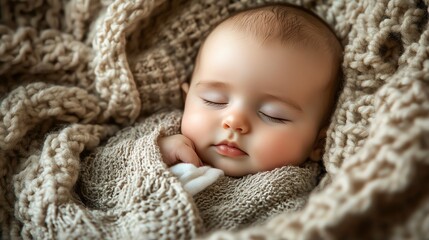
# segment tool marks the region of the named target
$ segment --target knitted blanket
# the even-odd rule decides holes
[[[123,225],[124,230],[120,231],[116,228],[108,225],[112,220],[99,219],[99,236],[88,232],[80,226],[75,226],[73,232],[79,231],[84,236],[93,236],[116,239],[135,236],[158,239],[165,238],[180,238],[189,239],[195,235],[220,229],[236,229],[262,222],[279,213],[295,211],[302,208],[310,192],[314,189],[319,172],[318,163],[309,161],[301,166],[287,166],[270,171],[245,176],[241,178],[223,177],[209,187],[195,195],[193,199],[184,191],[180,181],[169,172],[163,162],[157,142],[160,137],[179,133],[180,127],[181,111],[163,111],[141,120],[117,133],[82,159],[81,172],[76,186],[77,192],[85,206],[92,210],[102,210],[96,214],[103,215],[109,213],[116,216],[113,221]],[[121,218],[124,213],[127,217]]]
[[[245,1],[167,0],[126,0],[16,1],[0,0],[0,217],[2,238],[83,238],[92,238],[113,237],[130,238],[144,234],[149,238],[195,239],[201,232],[202,223],[196,206],[180,185],[154,181],[118,182],[94,199],[108,199],[100,206],[87,199],[80,180],[89,168],[83,168],[86,159],[120,130],[166,107],[182,108],[180,84],[190,78],[194,59],[202,40],[212,26],[233,12],[270,1],[252,0]],[[343,67],[345,84],[329,128],[323,161],[327,173],[311,195],[304,208],[295,212],[285,212],[268,221],[236,231],[219,231],[203,237],[210,239],[313,239],[374,238],[421,239],[429,236],[429,140],[429,56],[428,1],[391,0],[354,2],[345,0],[309,1],[291,0],[317,13],[333,27],[345,47]],[[170,202],[160,204],[159,199],[150,199],[151,205],[140,206],[147,212],[143,215],[133,214],[144,193],[129,191],[129,184],[174,195]],[[155,180],[159,175],[174,182],[174,177],[160,167],[144,172]],[[118,206],[107,198],[113,194],[125,205]],[[170,216],[184,215],[181,221],[171,222]],[[175,203],[177,208],[162,209],[158,206]],[[141,169],[131,167],[130,175],[135,176]],[[139,154],[137,150],[123,155]],[[107,228],[115,230],[103,232]]]

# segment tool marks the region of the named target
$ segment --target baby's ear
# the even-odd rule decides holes
[[[183,99],[183,101],[185,101],[187,94],[189,90],[189,83],[185,82],[181,84],[182,93]]]
[[[326,135],[327,129],[327,127],[325,127],[320,130],[315,142],[314,143],[313,147],[309,156],[310,159],[314,161],[318,161],[321,160],[323,153],[326,141],[327,133]]]

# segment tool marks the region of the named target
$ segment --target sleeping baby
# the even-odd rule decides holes
[[[204,41],[199,51],[191,81],[182,85],[186,98],[184,111],[181,123],[181,133],[163,137],[158,140],[164,162],[181,178],[194,196],[201,211],[205,201],[213,195],[233,204],[236,199],[248,194],[255,194],[257,186],[251,186],[251,179],[285,171],[291,172],[314,167],[321,156],[324,140],[340,83],[339,76],[342,53],[341,44],[327,24],[314,14],[302,8],[290,5],[276,4],[243,11],[231,16],[216,26]],[[229,184],[229,192],[235,184],[243,184],[243,179],[248,179],[249,192],[233,193],[224,198],[219,197],[220,194],[228,194],[220,184]],[[213,228],[221,227],[228,228],[222,220],[213,221],[209,214],[227,214],[224,209],[210,209],[206,206],[207,215],[202,214],[203,220],[211,222]],[[202,175],[202,185],[197,185],[198,174]],[[237,206],[237,215],[247,211]],[[222,171],[226,176],[216,181],[217,177],[222,176]],[[252,222],[251,217],[243,222]],[[276,177],[271,181],[280,181]],[[281,182],[286,185],[294,183]],[[311,173],[307,177],[315,177]],[[294,175],[287,175],[295,179]],[[285,209],[276,209],[280,212]]]
[[[176,225],[184,224],[188,221],[202,222],[202,231],[208,232],[219,229],[235,229],[260,223],[275,215],[295,211],[303,207],[310,193],[316,186],[321,170],[320,160],[325,136],[340,84],[339,77],[342,47],[334,34],[324,22],[308,10],[293,6],[276,4],[252,9],[237,13],[218,24],[210,33],[203,43],[197,56],[191,82],[181,85],[186,98],[184,111],[167,109],[141,118],[132,126],[122,129],[83,158],[77,191],[85,206],[104,211],[118,209],[138,215],[130,229],[140,233],[159,234],[158,228],[149,228],[150,223],[175,221]]]

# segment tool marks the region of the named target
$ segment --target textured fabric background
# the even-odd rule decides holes
[[[79,231],[69,231],[77,226],[84,226],[87,232],[97,232],[97,221],[84,222],[84,219],[98,219],[77,199],[74,189],[80,171],[80,155],[92,150],[120,129],[130,125],[140,116],[145,116],[165,106],[182,107],[179,84],[189,79],[195,55],[203,37],[215,23],[237,10],[271,1],[245,0],[218,1],[204,0],[175,1],[73,0],[67,2],[58,0],[18,1],[0,0],[0,219],[3,238],[30,238],[37,236],[52,238],[69,234],[69,238],[79,238]],[[345,85],[330,126],[323,158],[327,173],[318,189],[312,194],[306,207],[298,213],[281,215],[269,222],[234,233],[220,232],[210,235],[210,239],[244,239],[252,237],[261,239],[368,238],[420,239],[429,236],[429,190],[427,184],[429,177],[429,59],[428,0],[336,1],[291,1],[313,10],[332,25],[345,46],[344,63]],[[73,219],[60,217],[75,212]],[[196,236],[186,232],[181,236]],[[58,219],[64,224],[56,225]]]

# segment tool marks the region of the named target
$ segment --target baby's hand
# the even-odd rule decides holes
[[[198,167],[203,165],[197,154],[196,154],[194,145],[192,141],[188,138],[181,134],[176,134],[178,135],[167,136],[159,139],[158,141],[163,159],[164,162],[169,166],[173,165],[180,162],[190,163]]]

